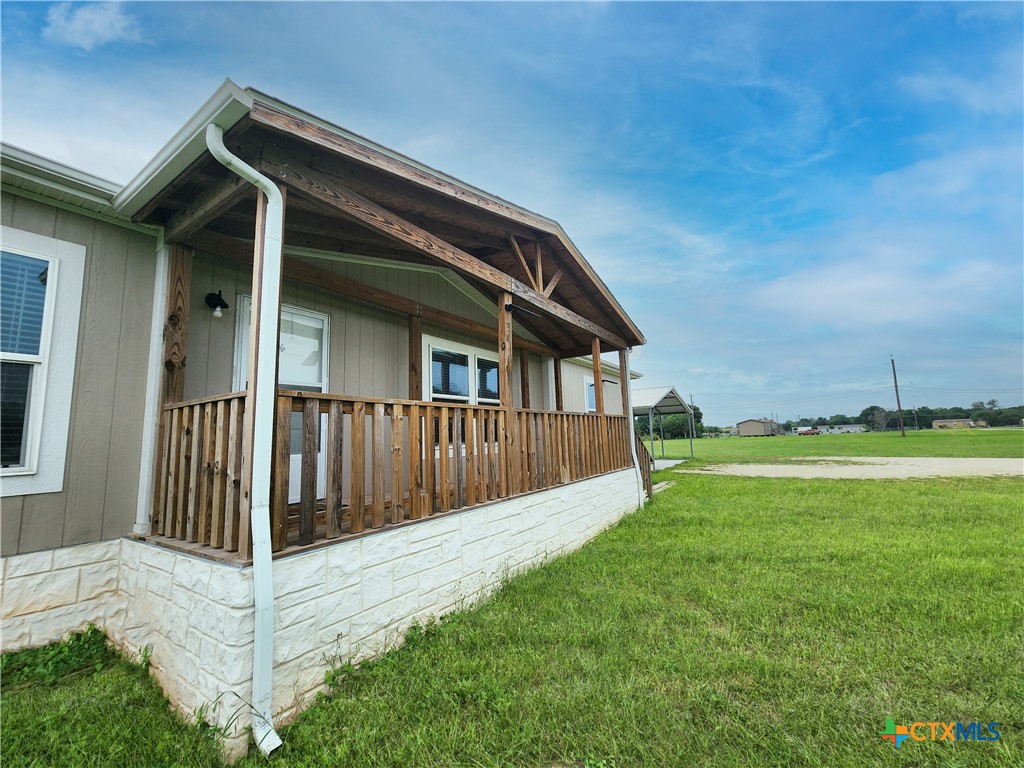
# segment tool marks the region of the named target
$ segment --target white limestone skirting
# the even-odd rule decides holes
[[[326,669],[336,661],[356,661],[377,655],[399,643],[410,625],[473,603],[497,587],[506,576],[580,546],[636,507],[636,473],[630,469],[381,531],[275,561],[274,713],[279,722],[286,722],[305,707],[322,686]],[[5,651],[51,642],[92,622],[105,629],[115,642],[136,653],[149,647],[152,670],[171,702],[188,715],[202,707],[208,721],[228,728],[227,756],[243,754],[250,715],[253,639],[252,569],[197,558],[131,539],[116,541],[4,558],[2,572],[3,647]]]

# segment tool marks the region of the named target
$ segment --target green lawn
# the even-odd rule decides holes
[[[629,517],[581,550],[514,579],[483,605],[411,635],[406,645],[375,662],[334,672],[332,693],[283,732],[285,743],[271,761],[282,766],[724,766],[1024,766],[1024,578],[1019,563],[1024,544],[1024,478],[863,481],[764,479],[663,473],[675,483],[642,512]],[[122,662],[60,682],[3,692],[3,765],[212,765],[204,732],[169,717],[161,696],[137,669]],[[888,717],[905,726],[917,721],[999,721],[1002,739],[995,742],[906,742],[897,750],[878,736]],[[244,765],[264,765],[255,753]]]
[[[90,630],[59,644],[3,656],[3,703],[0,709],[0,738],[3,766],[32,766],[36,768],[55,766],[154,768],[161,766],[220,767],[219,748],[215,735],[208,728],[186,723],[171,711],[160,689],[140,664],[125,660],[105,647],[105,637],[97,630]]]
[[[1024,429],[969,429],[965,430],[932,430],[908,431],[905,438],[897,432],[804,436],[704,438],[693,441],[696,460],[708,463],[735,462],[757,462],[782,458],[826,456],[937,457],[1024,457]],[[665,458],[690,458],[690,444],[688,440],[665,440]],[[654,458],[661,458],[662,448],[660,441],[654,440]],[[649,439],[645,443],[650,451]]]
[[[677,482],[642,513],[631,517],[580,551],[514,580],[485,605],[435,626],[378,662],[338,674],[334,693],[288,729],[277,761],[287,766],[562,766],[720,766],[1007,765],[1024,763],[1024,596],[1020,567],[1023,481],[1015,478],[920,481],[801,481],[676,475]],[[908,742],[897,751],[878,736],[888,718],[907,725],[917,720],[999,721],[1004,738],[997,742]]]

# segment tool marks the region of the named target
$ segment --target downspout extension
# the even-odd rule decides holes
[[[259,323],[258,354],[253,427],[253,448],[250,516],[252,528],[254,605],[255,617],[252,695],[254,740],[262,753],[267,756],[283,743],[272,723],[272,695],[274,608],[270,524],[270,481],[271,473],[275,377],[273,368],[276,364],[277,335],[268,329],[276,329],[280,305],[279,288],[282,270],[283,204],[281,193],[273,182],[228,151],[223,141],[223,128],[211,123],[206,126],[206,143],[213,156],[232,172],[255,186],[266,195],[268,203],[263,244],[263,268]]]
[[[627,396],[627,402],[624,409],[628,415],[629,421],[630,449],[637,480],[639,509],[645,508],[646,496],[639,458],[636,448],[635,420],[632,408],[632,388],[629,384],[626,388]],[[626,381],[630,383],[630,348],[624,351],[625,370],[620,372],[620,376],[624,376]]]

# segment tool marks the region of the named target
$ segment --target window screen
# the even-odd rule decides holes
[[[498,385],[498,363],[481,358],[477,358],[477,397],[479,402],[483,402],[492,401],[496,402],[500,401]]]

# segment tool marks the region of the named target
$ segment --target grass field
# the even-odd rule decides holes
[[[1024,429],[972,429],[968,430],[934,430],[908,431],[905,438],[896,432],[806,436],[747,437],[706,438],[693,441],[696,460],[706,463],[739,462],[757,462],[782,458],[826,456],[937,457],[980,457],[1013,458],[1024,457]],[[690,458],[690,444],[688,440],[665,440],[665,458]],[[662,444],[656,440],[654,446],[654,458],[661,458]],[[650,441],[644,442],[650,450]]]
[[[331,673],[332,693],[284,731],[285,744],[270,762],[283,766],[512,766],[607,768],[633,766],[1024,766],[1024,579],[1019,564],[1024,541],[1024,478],[882,481],[769,479],[663,474],[676,482],[647,506],[577,552],[514,579],[484,604],[410,635],[407,644],[373,663]],[[157,689],[135,666],[115,661],[60,682],[5,690],[2,711],[3,765],[131,766],[214,765],[207,732],[171,718]],[[906,742],[897,750],[879,736],[888,717],[905,726],[917,721],[997,721],[1003,738],[994,742]],[[708,440],[701,443],[801,444],[827,438]],[[244,766],[265,765],[264,758],[251,754]],[[969,433],[941,437],[972,440]]]

